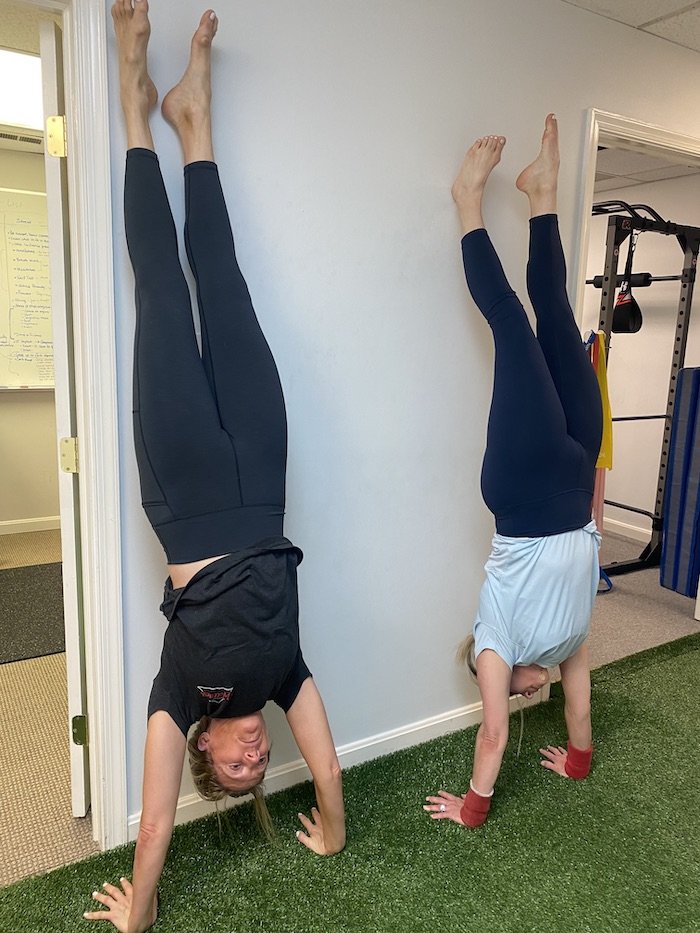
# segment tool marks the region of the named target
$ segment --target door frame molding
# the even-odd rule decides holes
[[[579,322],[583,313],[585,278],[589,246],[591,208],[593,201],[598,146],[604,143],[614,147],[617,142],[619,148],[651,147],[663,151],[665,155],[678,158],[680,162],[700,161],[700,138],[677,133],[658,126],[590,107],[586,112],[586,122],[583,144],[583,155],[579,189],[576,229],[578,233],[571,280],[575,287],[574,306]]]
[[[67,128],[73,325],[77,423],[80,451],[80,526],[82,579],[77,582],[83,602],[93,836],[103,850],[127,842],[126,724],[125,719],[117,392],[112,221],[107,32],[104,0],[21,0],[30,8],[62,14]]]
[[[576,290],[574,306],[579,323],[583,314],[585,282],[589,243],[591,208],[593,200],[598,145],[604,142],[612,146],[617,142],[624,148],[634,148],[640,146],[657,148],[672,157],[676,156],[686,164],[689,158],[700,163],[700,138],[674,132],[658,126],[594,108],[589,108],[586,113],[586,125],[583,144],[583,157],[577,223],[578,239],[574,260],[572,281]],[[694,618],[700,621],[700,593],[699,589],[694,609]]]

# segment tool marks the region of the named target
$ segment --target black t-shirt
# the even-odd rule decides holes
[[[285,538],[269,538],[248,549],[237,551],[206,566],[183,588],[173,589],[170,578],[166,581],[162,610],[169,622],[164,638],[160,670],[153,683],[148,708],[148,717],[158,710],[166,710],[185,736],[191,725],[204,715],[219,718],[247,715],[260,710],[270,698],[286,712],[292,705],[304,680],[311,675],[304,662],[299,643],[296,569],[303,553]]]

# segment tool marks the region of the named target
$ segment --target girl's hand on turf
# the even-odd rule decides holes
[[[560,746],[553,746],[549,745],[545,748],[540,748],[539,751],[545,758],[539,763],[544,767],[564,777],[569,777],[565,769],[567,759],[568,755],[566,750]]]
[[[106,893],[94,891],[92,897],[108,909],[83,913],[84,918],[90,920],[109,920],[120,933],[142,933],[155,923],[157,916],[157,897],[154,898],[152,918],[147,926],[141,927],[139,931],[130,929],[129,924],[132,903],[133,891],[131,883],[125,878],[120,878],[121,888],[105,882],[103,886]]]
[[[440,789],[437,796],[430,796],[426,797],[428,804],[423,804],[423,809],[430,813],[431,819],[446,819],[451,820],[460,825],[465,825],[461,817],[461,810],[466,795],[456,796]]]
[[[302,813],[298,813],[298,818],[306,829],[306,833],[301,830],[297,830],[296,837],[299,842],[315,853],[321,855],[328,855],[335,854],[335,850],[331,851],[325,843],[324,838],[323,824],[320,812],[316,807],[312,807],[311,812],[311,819]]]
[[[83,913],[84,918],[90,920],[109,920],[120,933],[128,933],[128,927],[132,898],[132,887],[129,881],[121,878],[121,888],[105,882],[103,886],[105,893],[98,891],[93,892],[92,897],[108,909],[97,911]]]

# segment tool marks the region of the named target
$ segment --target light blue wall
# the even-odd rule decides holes
[[[527,220],[526,203],[511,183],[520,168],[535,155],[544,114],[556,110],[562,131],[561,205],[565,248],[572,255],[585,111],[591,106],[700,136],[700,114],[695,102],[700,56],[554,0],[353,0],[242,0],[222,7],[215,57],[215,142],[242,263],[261,322],[278,361],[289,412],[288,533],[307,553],[300,572],[302,634],[305,653],[326,701],[337,744],[356,741],[475,701],[476,691],[453,663],[453,647],[470,627],[493,523],[481,503],[478,480],[491,382],[492,353],[488,333],[467,297],[460,265],[458,225],[448,189],[466,146],[478,135],[497,132],[510,137],[485,215],[517,289],[523,292]],[[141,512],[130,428],[132,287],[122,234],[121,195],[123,136],[117,98],[114,44],[111,39],[115,232],[122,451],[124,592],[130,813],[139,809],[146,700],[158,660],[164,624],[157,610],[164,576],[160,549]],[[151,72],[162,94],[180,77],[201,4],[152,0]],[[174,134],[158,115],[153,130],[179,225],[183,218],[179,155]],[[279,718],[274,717],[277,764],[296,757]]]

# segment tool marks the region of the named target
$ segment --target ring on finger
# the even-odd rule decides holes
[[[439,808],[440,812],[445,812],[446,810],[446,806],[443,802],[443,804],[440,804]]]

